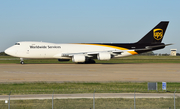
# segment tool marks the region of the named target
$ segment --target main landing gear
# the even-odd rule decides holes
[[[85,64],[95,64],[96,63],[93,59],[89,59],[85,61]]]
[[[20,64],[22,64],[23,66],[24,62],[23,58],[20,58]]]
[[[80,62],[79,64],[95,64],[96,62],[92,59],[88,59],[84,62]]]

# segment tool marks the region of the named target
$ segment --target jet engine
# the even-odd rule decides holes
[[[97,55],[97,59],[100,60],[110,60],[111,58],[111,54],[107,52],[103,53],[100,53]]]
[[[84,55],[75,55],[72,57],[72,61],[75,62],[85,62],[86,59]]]

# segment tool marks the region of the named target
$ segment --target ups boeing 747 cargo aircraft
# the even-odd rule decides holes
[[[33,42],[27,41],[14,43],[16,44],[5,50],[5,53],[12,56],[17,57],[19,57],[21,61],[21,64],[24,64],[23,59],[28,58],[28,59],[35,58],[39,59],[42,58],[55,58],[59,60],[60,61],[69,61],[71,58],[73,62],[82,63],[95,63],[94,59],[103,60],[109,60],[112,58],[116,58],[134,55],[146,52],[155,50],[162,49],[166,46],[172,44],[167,44],[161,43],[162,40],[169,22],[167,21],[162,21],[156,26],[141,39],[137,42],[133,43],[80,43],[64,44],[60,44],[41,42]]]

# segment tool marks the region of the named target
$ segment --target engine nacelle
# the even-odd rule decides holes
[[[86,59],[84,55],[75,55],[72,57],[72,61],[75,62],[85,62]]]
[[[110,60],[111,58],[111,54],[106,52],[104,53],[100,53],[97,55],[97,59],[100,60]]]

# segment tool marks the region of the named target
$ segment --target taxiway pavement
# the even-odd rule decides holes
[[[108,82],[113,81],[134,82],[142,82],[146,81],[155,82],[160,82],[164,81],[169,82],[180,82],[180,64],[172,63],[153,63],[149,64],[23,64],[25,65],[17,64],[0,64],[0,83],[19,82],[71,82]]]

